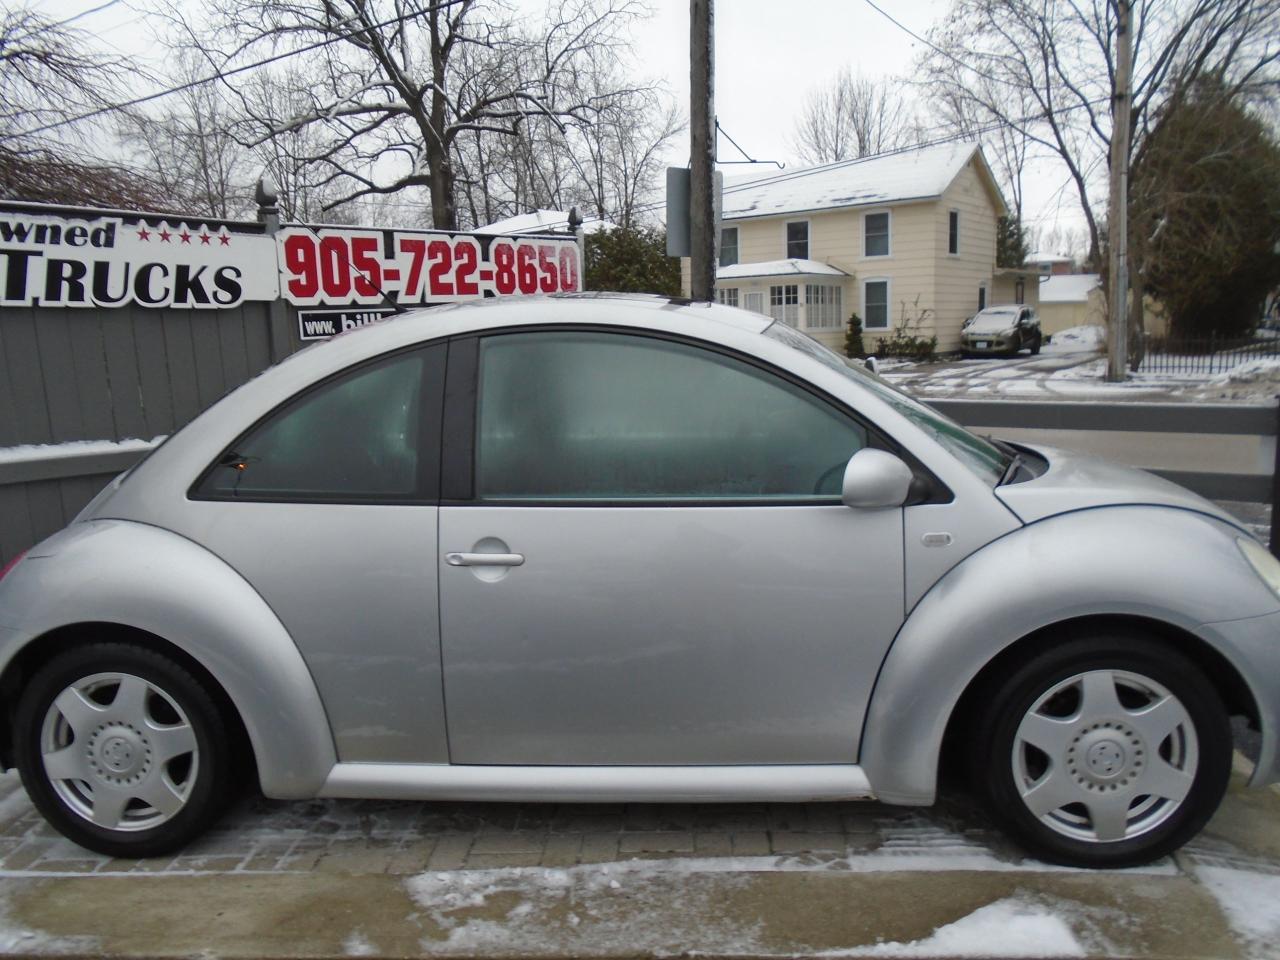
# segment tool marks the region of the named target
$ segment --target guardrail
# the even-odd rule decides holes
[[[1264,405],[1111,403],[949,399],[929,400],[936,409],[978,432],[990,431],[1006,437],[1100,453],[1118,461],[1142,467],[1212,499],[1277,504],[1280,473],[1280,408],[1274,403]],[[81,451],[74,446],[0,450],[0,563],[67,524],[112,477],[137,462],[152,444],[128,441],[126,445],[88,445]],[[1271,525],[1273,551],[1280,549],[1280,510],[1273,510]]]
[[[989,429],[1012,440],[1022,439],[1097,453],[1149,471],[1211,499],[1277,504],[1280,500],[1280,404],[1252,404],[1108,403],[952,399],[927,400],[932,407],[979,433]],[[1280,510],[1273,509],[1271,523],[1272,550],[1280,556]]]

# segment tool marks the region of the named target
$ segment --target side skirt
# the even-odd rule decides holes
[[[335,764],[318,796],[336,798],[556,802],[801,802],[876,798],[865,773],[856,765],[666,766],[477,766],[434,764],[346,763]]]

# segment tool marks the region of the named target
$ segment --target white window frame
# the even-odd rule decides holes
[[[812,235],[811,220],[807,219],[796,219],[784,221],[782,231],[784,259],[812,259],[811,255],[812,251]],[[806,256],[802,258],[791,258],[789,249],[790,243],[788,239],[788,229],[790,225],[803,223],[806,227]]]
[[[718,287],[716,292],[717,294],[717,302],[728,306],[735,307],[739,307],[739,288],[735,287]]]
[[[961,220],[960,211],[957,209],[952,209],[948,211],[948,256],[959,256],[960,252],[960,242]],[[956,226],[955,235],[956,238],[955,249],[951,249],[951,218],[954,217]]]
[[[765,301],[766,297],[766,293],[758,290],[746,291],[742,296],[742,307],[747,310],[765,316],[769,315]]]
[[[871,210],[863,212],[862,221],[863,259],[881,259],[892,256],[893,248],[893,213],[891,209]],[[886,252],[882,254],[867,254],[867,218],[884,214],[887,218],[887,233]]]
[[[990,305],[989,300],[988,284],[984,281],[979,284],[978,311],[980,311]]]
[[[769,316],[794,328],[799,328],[800,312],[800,283],[784,283],[782,284],[771,284],[768,291],[769,301]],[[790,303],[786,302],[788,289],[793,290],[795,299]]]
[[[720,267],[736,265],[740,262],[740,234],[738,226],[721,226],[721,232],[719,249]],[[725,247],[724,240],[725,234],[732,231],[734,235],[734,242],[733,246],[734,254],[732,261],[726,262],[723,260]]]
[[[843,310],[843,293],[841,284],[806,283],[804,303],[805,309],[805,329],[815,331],[834,331],[842,329],[844,325]],[[819,315],[820,321],[815,323],[815,312]],[[813,298],[817,293],[817,301]]]
[[[887,331],[891,328],[892,278],[888,277],[867,277],[861,283],[861,306],[860,315],[863,321],[863,329],[871,331]],[[871,326],[867,311],[867,286],[874,283],[885,283],[885,322],[883,326]]]

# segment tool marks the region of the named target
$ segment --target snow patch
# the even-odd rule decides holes
[[[358,929],[348,936],[342,945],[345,956],[372,956],[378,953],[378,948]]]
[[[1244,362],[1210,379],[1209,383],[1216,386],[1220,385],[1267,382],[1272,383],[1280,382],[1280,357],[1267,357]]]
[[[98,938],[89,936],[60,937],[26,927],[13,919],[9,892],[0,889],[0,955],[84,955],[98,953]]]
[[[118,441],[104,440],[88,440],[42,445],[28,445],[0,448],[0,463],[20,463],[63,459],[94,455],[121,453],[146,453],[166,438],[160,436],[151,440],[127,439]]]
[[[1105,345],[1106,337],[1106,327],[1094,325],[1081,325],[1068,328],[1051,335],[1050,344],[1056,347],[1070,345],[1077,348],[1086,347],[1100,349]]]
[[[910,942],[886,942],[846,951],[826,951],[819,956],[933,957],[1050,958],[1086,956],[1086,950],[1065,920],[1042,905],[1010,898],[987,905],[961,919],[938,928],[928,938]]]
[[[1266,874],[1224,867],[1196,866],[1195,871],[1198,880],[1215,898],[1238,938],[1249,948],[1251,956],[1259,958],[1274,957],[1274,945],[1280,934],[1280,875]]]

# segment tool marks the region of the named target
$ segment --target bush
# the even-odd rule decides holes
[[[861,359],[867,356],[863,340],[863,328],[861,318],[855,313],[851,314],[847,324],[844,347],[845,355],[850,358]]]
[[[880,341],[874,353],[879,357],[895,358],[924,362],[930,361],[935,358],[938,341],[937,335],[926,337],[918,335],[919,329],[932,314],[932,310],[919,307],[919,296],[912,305],[913,316],[908,317],[907,304],[903,301],[899,321],[895,326],[891,336]]]

